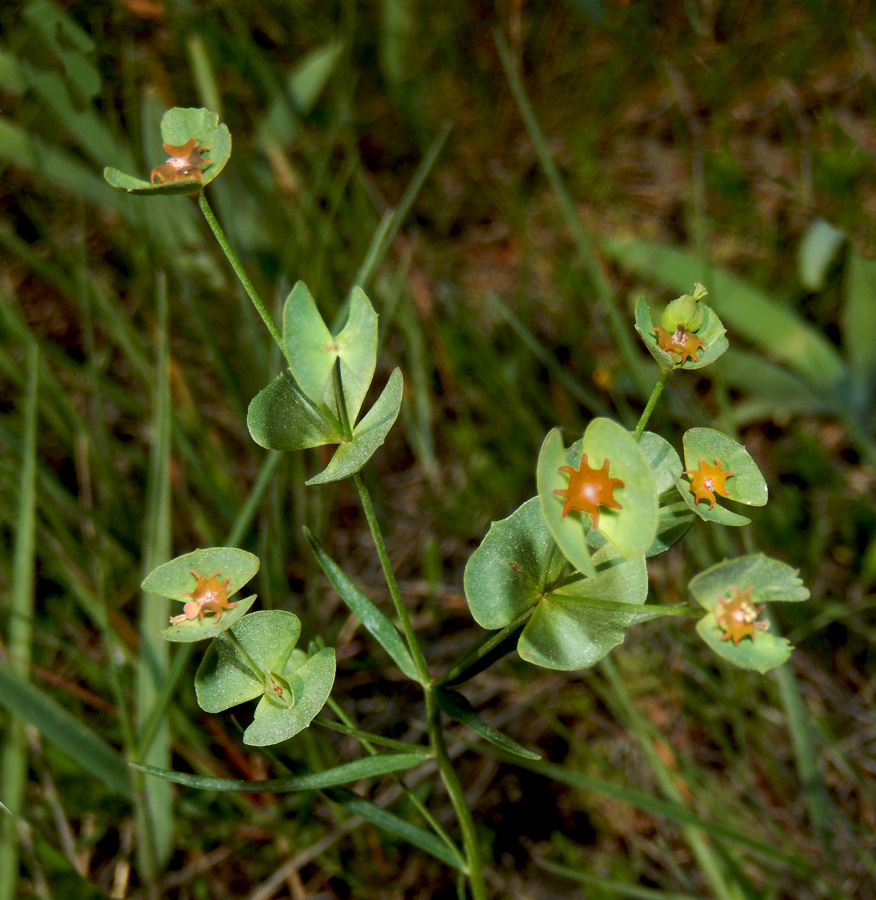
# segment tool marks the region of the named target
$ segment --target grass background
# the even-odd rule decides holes
[[[2,801],[20,814],[1,820],[0,897],[455,897],[452,874],[421,852],[354,821],[320,795],[223,795],[138,781],[125,766],[152,732],[152,759],[199,772],[258,779],[279,764],[242,746],[234,717],[202,715],[189,684],[197,660],[152,640],[167,611],[138,592],[141,578],[156,562],[195,547],[235,543],[262,557],[256,588],[264,607],[296,611],[307,639],[320,635],[339,652],[338,702],[360,727],[418,741],[419,701],[325,586],[301,533],[306,523],[376,602],[387,600],[356,497],[345,485],[306,489],[302,481],[325,465],[319,451],[274,458],[254,445],[244,429],[247,402],[278,370],[279,360],[191,200],[129,198],[102,182],[105,164],[143,175],[163,160],[157,124],[168,106],[209,106],[234,134],[233,159],[208,194],[245,267],[276,311],[294,281],[304,279],[330,320],[357,279],[381,312],[380,386],[396,364],[406,373],[404,413],[369,477],[388,533],[391,555],[437,671],[478,636],[461,593],[463,564],[488,527],[534,493],[534,458],[546,431],[559,423],[573,436],[597,413],[634,425],[653,367],[644,351],[625,347],[637,296],[663,302],[702,280],[729,326],[732,351],[713,368],[674,382],[653,426],[678,444],[684,428],[710,423],[740,436],[765,473],[772,498],[744,534],[702,528],[651,567],[653,602],[683,601],[693,572],[754,546],[800,568],[813,599],[776,612],[776,627],[798,646],[789,667],[765,677],[735,671],[713,659],[687,624],[640,625],[604,667],[570,676],[538,671],[511,657],[466,687],[484,717],[545,757],[533,770],[471,750],[472,733],[454,728],[454,751],[491,860],[490,881],[496,897],[875,897],[874,528],[874,202],[876,67],[868,3],[471,3],[97,2],[33,2],[0,8],[0,363],[4,382],[0,418]],[[319,769],[356,756],[352,744],[314,728],[285,748],[283,762]],[[426,777],[414,787],[445,822],[450,806]],[[389,783],[360,789],[406,816]],[[149,719],[167,684],[166,717]]]

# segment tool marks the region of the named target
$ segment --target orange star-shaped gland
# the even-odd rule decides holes
[[[749,636],[754,641],[756,630],[766,631],[769,627],[769,623],[765,621],[758,621],[757,617],[763,610],[763,606],[755,606],[750,596],[752,588],[748,588],[741,594],[738,589],[731,585],[733,593],[728,601],[724,601],[718,596],[719,605],[714,612],[718,624],[725,633],[720,640],[732,639],[736,646],[743,637]]]
[[[194,570],[190,573],[198,579],[194,591],[182,595],[193,598],[184,604],[184,613],[170,618],[170,622],[175,625],[187,620],[204,619],[207,612],[216,613],[216,622],[220,621],[223,609],[233,609],[238,603],[228,603],[228,588],[230,577],[223,582],[216,580],[220,573],[215,571],[208,579]]]
[[[202,169],[209,167],[213,162],[202,157],[200,152],[210,150],[207,146],[197,144],[195,138],[190,138],[184,145],[176,146],[164,143],[163,148],[169,155],[167,162],[154,168],[151,174],[151,183],[158,183],[172,182],[185,179],[199,181],[203,179]]]
[[[694,334],[685,330],[680,324],[675,332],[671,334],[660,326],[652,329],[656,334],[658,339],[658,347],[663,350],[681,356],[677,364],[681,366],[689,357],[698,362],[697,353],[705,347],[702,341]]]
[[[695,495],[696,503],[705,500],[709,501],[709,510],[713,508],[716,502],[715,493],[725,497],[730,497],[725,487],[725,480],[735,472],[722,471],[720,461],[717,457],[713,466],[705,462],[701,455],[700,469],[687,471],[682,473],[691,477],[691,488]]]
[[[618,479],[609,477],[609,459],[604,459],[602,469],[594,469],[589,466],[586,454],[583,453],[578,470],[568,466],[559,467],[558,471],[569,473],[569,484],[565,490],[555,489],[554,493],[566,498],[562,513],[564,519],[570,510],[577,510],[589,513],[592,517],[593,528],[599,528],[599,505],[619,510],[623,508],[613,497],[613,492],[616,487],[625,487],[624,482]]]

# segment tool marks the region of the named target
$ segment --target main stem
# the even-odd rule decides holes
[[[459,824],[467,863],[467,873],[474,900],[487,900],[487,893],[483,870],[483,863],[472,814],[465,797],[464,791],[447,750],[441,720],[441,712],[435,695],[436,687],[431,679],[427,665],[402,598],[388,555],[385,544],[369,492],[360,473],[356,473],[354,479],[390,593],[425,694],[428,737],[443,782],[447,790]]]
[[[218,220],[208,202],[203,191],[198,196],[198,205],[225,255],[232,267],[259,315],[284,356],[288,364],[291,365],[289,354],[281,335],[276,325],[252,282],[247,275],[232,248]]]

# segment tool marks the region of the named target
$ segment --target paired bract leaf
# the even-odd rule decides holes
[[[154,183],[122,172],[117,169],[110,167],[104,169],[104,178],[111,186],[136,194],[163,195],[200,193],[204,186],[216,178],[228,162],[231,152],[231,136],[227,126],[219,122],[218,114],[202,108],[172,108],[163,115],[160,128],[163,143],[178,147],[185,145],[192,138],[196,144],[208,148],[201,153],[205,162],[209,161],[210,165],[202,170],[201,177]]]
[[[730,347],[725,335],[725,328],[715,312],[707,305],[700,301],[699,308],[702,312],[702,322],[694,334],[703,346],[694,354],[697,358],[688,357],[681,363],[682,356],[660,348],[649,305],[643,297],[637,301],[635,312],[635,326],[648,350],[663,370],[676,368],[699,369],[714,362]]]
[[[232,628],[233,641],[226,632],[218,636],[209,647],[197,671],[195,685],[198,702],[205,711],[215,713],[261,696],[253,721],[244,733],[244,742],[256,747],[285,740],[307,727],[326,701],[333,683],[335,669],[334,652],[329,648],[322,650],[291,671],[287,671],[287,665],[300,635],[300,620],[293,614],[279,609],[254,613],[240,621]]]
[[[734,644],[719,623],[716,614],[721,612],[721,603],[745,593],[756,606],[771,602],[798,602],[808,599],[810,593],[803,584],[796,569],[761,554],[754,554],[723,562],[697,575],[688,585],[694,599],[709,612],[697,623],[697,631],[714,652],[726,660],[740,667],[765,672],[781,664],[789,658],[792,647],[787,640],[767,631],[757,631],[750,637],[744,637]]]
[[[613,548],[606,546],[594,554],[593,560],[598,569],[595,577],[585,577],[545,595],[540,601],[520,637],[517,648],[521,658],[545,668],[561,670],[575,670],[591,666],[624,640],[627,629],[637,616],[635,608],[645,602],[648,588],[647,570],[643,556],[630,560],[619,558]],[[616,608],[619,604],[633,607],[630,612]]]
[[[403,399],[403,378],[400,369],[396,368],[392,373],[381,395],[365,416],[353,429],[353,440],[340,445],[325,470],[307,480],[306,484],[311,485],[333,482],[350,477],[360,471],[375,452],[384,442],[388,433],[397,419]]]
[[[590,514],[572,511],[562,518],[563,498],[553,492],[558,489],[566,489],[568,477],[558,470],[561,465],[578,466],[584,453],[591,467],[598,468],[609,462],[608,474],[624,483],[614,490],[614,499],[620,502],[622,509],[599,508],[599,530],[624,557],[632,559],[644,555],[657,535],[658,513],[657,483],[655,474],[641,448],[623,427],[610,419],[598,418],[590,422],[582,440],[563,453],[568,462],[559,462],[562,443],[557,430],[551,432],[544,442],[538,465],[538,489],[544,517],[556,541],[571,563],[581,571],[592,574],[593,568],[586,545],[589,538]]]
[[[576,669],[591,665],[622,640],[628,626],[636,617],[635,611],[627,612],[623,607],[643,604],[647,593],[647,576],[644,557],[626,561],[613,546],[607,545],[593,555],[594,575],[561,579],[566,563],[561,553],[556,550],[548,527],[542,516],[539,498],[532,498],[505,520],[493,523],[487,535],[467,563],[464,580],[466,596],[474,618],[485,628],[502,629],[533,611],[518,642],[518,652],[522,658],[537,665],[554,669]]]
[[[708,428],[694,428],[686,432],[683,438],[686,471],[696,471],[716,466],[720,462],[721,472],[733,472],[725,481],[726,499],[752,506],[764,506],[768,499],[767,485],[757,465],[743,446],[721,432]],[[725,525],[744,525],[749,523],[749,519],[731,512],[716,502],[715,507],[709,508],[710,499],[697,502],[689,481],[675,477],[676,485],[689,508],[703,519]]]
[[[538,602],[547,583],[559,577],[566,565],[562,554],[556,551],[554,541],[541,513],[539,498],[531,498],[507,518],[493,523],[484,539],[469,559],[464,572],[464,589],[473,617],[485,629],[499,629],[505,627]]]
[[[192,551],[158,567],[143,580],[141,586],[143,591],[187,603],[192,599],[190,595],[198,584],[198,577],[194,573],[209,579],[216,572],[223,583],[227,580],[226,594],[229,599],[255,576],[260,566],[258,557],[248,552],[234,548],[209,548]],[[235,606],[222,611],[220,616],[211,615],[172,625],[160,633],[167,640],[177,642],[191,642],[213,637],[230,627],[242,617],[253,604],[256,594],[234,602]]]
[[[340,445],[326,469],[307,481],[311,485],[338,481],[356,474],[383,443],[398,415],[403,398],[403,380],[400,370],[394,370],[379,398],[360,422],[356,422],[375,371],[377,344],[377,316],[366,295],[357,287],[352,291],[347,323],[334,337],[324,322],[308,289],[299,281],[287,299],[284,314],[284,339],[290,359],[290,369],[277,377],[254,398],[249,407],[247,422],[253,440],[267,449],[288,451],[332,444]],[[352,430],[352,438],[347,440],[337,394],[336,376],[340,378],[346,415]]]
[[[317,406],[325,405],[340,419],[333,375],[336,361],[340,360],[340,373],[347,413],[351,424],[355,423],[375,371],[377,348],[377,315],[364,292],[356,286],[351,293],[347,322],[339,333],[333,336],[324,321],[309,290],[299,281],[290,293],[285,304],[283,320],[283,338],[288,351],[293,376],[303,391]]]
[[[291,373],[287,370],[279,375],[253,398],[248,409],[247,426],[254,441],[264,448],[283,451],[300,450],[339,442],[344,438],[337,425],[331,421],[297,385]]]

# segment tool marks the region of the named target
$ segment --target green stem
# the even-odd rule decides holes
[[[661,370],[661,375],[654,387],[633,434],[635,441],[639,440],[671,374],[672,369]]]
[[[427,685],[426,690],[426,705],[429,740],[441,775],[459,823],[467,862],[467,872],[472,893],[473,900],[487,900],[488,895],[483,870],[483,862],[473,818],[460,781],[447,750],[441,722],[441,713],[435,695],[433,685]]]
[[[415,665],[421,685],[426,689],[431,679],[428,668],[399,589],[369,492],[360,472],[352,478],[358,492],[392,600]]]
[[[277,327],[255,287],[244,270],[232,248],[218,220],[208,202],[203,191],[198,195],[198,205],[225,255],[265,325],[286,359],[287,363],[291,366],[291,359]]]

